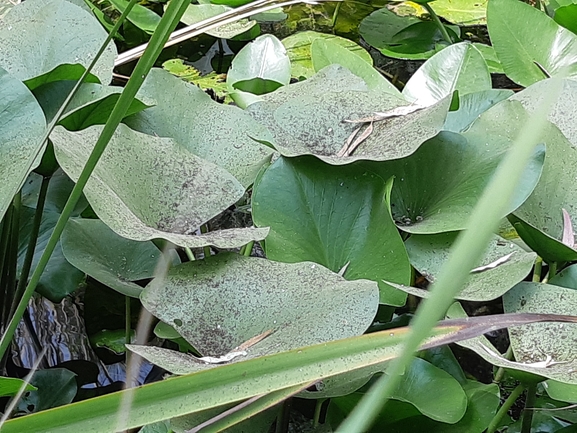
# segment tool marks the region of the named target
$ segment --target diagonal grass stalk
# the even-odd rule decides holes
[[[97,163],[118,126],[125,115],[136,94],[163,48],[166,41],[178,23],[188,5],[188,0],[173,0],[167,9],[150,41],[148,48],[136,66],[130,79],[123,91],[102,131],[100,136],[70,195],[36,268],[9,323],[9,324],[0,341],[0,359],[6,353],[15,331],[23,315],[29,300],[34,292],[42,274],[66,224],[75,207],[78,200]],[[136,0],[132,0],[122,15],[123,19],[127,16]]]
[[[411,325],[409,334],[404,343],[404,347],[399,357],[392,361],[387,371],[366,394],[349,416],[336,431],[344,433],[365,432],[375,419],[383,406],[400,383],[402,373],[408,366],[422,341],[427,337],[437,321],[441,319],[462,287],[472,268],[476,266],[507,208],[527,164],[537,144],[540,130],[546,125],[549,108],[556,99],[561,89],[560,79],[556,79],[557,91],[552,91],[539,107],[528,119],[526,124],[501,163],[473,211],[465,231],[458,237],[447,261],[442,268],[437,279],[431,288],[431,296],[421,304]]]

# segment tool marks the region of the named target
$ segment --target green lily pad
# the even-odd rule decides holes
[[[577,4],[570,4],[559,7],[555,10],[554,17],[555,22],[574,33],[577,33],[577,26],[576,22],[577,18]]]
[[[15,194],[19,191],[30,172],[40,164],[43,147],[42,139],[46,126],[45,118],[41,108],[32,94],[23,83],[4,70],[0,68],[0,90],[3,96],[0,102],[0,111],[2,115],[2,127],[0,131],[0,140],[2,144],[0,154],[0,170],[3,174],[3,180],[0,189],[0,218],[2,218],[10,205]]]
[[[409,102],[424,106],[429,106],[453,94],[454,91],[458,91],[460,96],[470,93],[490,90],[492,86],[490,74],[486,63],[482,55],[472,44],[464,42],[449,46],[426,61],[411,77],[404,88],[402,93]]]
[[[574,346],[575,324],[552,323],[532,324],[509,328],[509,333],[516,361],[511,361],[507,359],[483,336],[457,342],[458,345],[474,351],[484,359],[495,366],[528,373],[546,378],[554,379],[566,383],[577,384],[577,371],[575,367],[577,363],[571,351]],[[551,299],[555,297],[555,292],[550,292],[550,286],[544,284],[522,282],[504,295],[504,304],[506,312],[537,312],[558,313],[562,310],[574,315],[575,307],[565,300],[561,301],[565,303],[566,308],[559,308],[560,298],[556,297],[554,308],[549,308]],[[466,314],[460,304],[454,303],[447,313],[447,318],[464,318]],[[543,302],[539,307],[532,302],[538,291],[547,294],[537,302]],[[514,304],[520,306],[521,301],[530,303],[531,309],[513,308]],[[547,366],[547,354],[551,357],[548,361],[554,363]],[[531,288],[527,285],[539,285],[542,287]],[[568,361],[570,362],[558,364],[553,362]],[[571,291],[571,289],[557,288],[561,290]],[[542,300],[547,297],[547,301]]]
[[[549,279],[548,283],[554,285],[558,286],[572,289],[577,290],[577,264],[569,266],[565,268],[560,272]]]
[[[3,54],[0,60],[0,66],[22,81],[30,80],[48,74],[57,67],[65,64],[71,68],[69,79],[77,79],[79,75],[75,63],[87,67],[91,62],[108,35],[91,13],[65,0],[39,0],[19,3],[3,18],[3,24],[0,30],[0,44],[3,48]],[[111,42],[91,72],[104,84],[109,83],[112,77],[112,68],[117,55],[115,45]]]
[[[123,89],[117,86],[105,86],[94,83],[85,83],[78,90],[68,105],[59,123],[69,130],[80,130],[98,124],[105,124]],[[44,111],[46,117],[50,122],[76,83],[70,80],[66,81],[49,82],[34,89],[34,94]],[[128,109],[126,117],[139,112],[152,105],[152,100],[147,104],[135,98]]]
[[[359,45],[350,40],[335,35],[310,31],[305,31],[296,33],[283,39],[282,42],[286,49],[291,63],[291,76],[298,78],[311,78],[317,71],[313,66],[311,55],[311,46],[314,41],[318,39],[322,39],[329,40],[355,54],[371,65],[373,64],[372,58],[368,52]]]
[[[94,334],[90,337],[90,341],[93,347],[100,348],[104,348],[117,355],[120,355],[126,352],[126,332],[124,329],[116,330],[108,330],[104,329]],[[134,330],[130,330],[130,341],[134,340],[136,334]]]
[[[126,119],[126,124],[132,128],[153,136],[170,137],[194,154],[225,169],[238,179],[241,184],[246,187],[253,183],[259,170],[270,158],[272,150],[254,141],[251,137],[265,139],[270,138],[270,133],[262,126],[257,123],[246,113],[237,107],[218,104],[196,86],[184,82],[159,69],[152,69],[138,95],[146,101],[154,101],[156,105]]]
[[[514,355],[516,360],[524,363],[544,361],[549,357],[551,364],[542,369],[541,375],[565,383],[577,383],[577,363],[573,350],[577,341],[577,325],[573,324],[551,323],[530,324],[521,328],[515,327],[508,330]],[[522,282],[503,296],[503,306],[506,313],[539,313],[575,315],[577,311],[577,291],[569,289],[542,283]]]
[[[201,225],[239,200],[244,193],[244,188],[235,178],[223,169],[190,153],[170,139],[154,137],[134,131],[121,123],[83,191],[95,212],[103,222],[122,237],[142,241],[161,237],[181,246],[196,247],[211,245],[227,248],[239,247],[252,240],[261,240],[267,235],[268,229],[233,229],[199,235],[193,235]],[[69,132],[58,126],[52,134],[56,156],[62,168],[72,179],[76,181],[102,129],[99,125],[77,132]]]
[[[486,11],[488,0],[437,0],[430,3],[435,13],[444,18],[451,23],[463,26],[485,25],[487,21],[486,16]]]
[[[152,10],[144,6],[137,3],[133,7],[127,17],[127,19],[137,27],[149,34],[153,33],[161,19],[159,15]],[[123,13],[129,3],[127,0],[110,0],[111,4],[122,13]]]
[[[59,168],[50,178],[43,210],[61,213],[74,186],[74,182]],[[41,188],[42,176],[32,172],[22,188],[22,205],[35,209],[37,208],[38,196]],[[72,217],[80,215],[86,208],[88,204],[84,196],[81,197],[71,215]]]
[[[384,280],[405,284],[410,280],[411,272],[403,242],[390,216],[389,197],[391,184],[358,164],[343,166],[330,166],[310,156],[292,159],[280,158],[268,168],[255,184],[252,200],[253,219],[257,226],[270,226],[270,232],[265,242],[265,251],[269,259],[286,262],[314,261],[336,272],[346,267],[344,275],[347,280],[369,279],[379,283],[381,303],[399,306],[404,305],[406,295],[382,282]]]
[[[485,44],[475,42],[473,44],[481,53],[487,64],[490,73],[501,74],[505,73],[503,70],[501,63],[498,58],[493,47]]]
[[[577,56],[577,35],[559,25],[545,14],[530,5],[514,0],[497,0],[489,2],[487,9],[487,24],[491,42],[507,76],[512,80],[525,87],[550,76],[567,77],[577,75],[577,64],[574,60]]]
[[[38,389],[37,390],[27,391],[18,402],[15,408],[15,413],[19,415],[33,413],[59,406],[71,403],[77,391],[76,374],[64,368],[51,368],[53,369],[40,370],[36,371],[29,382]]]
[[[201,261],[189,262],[170,269],[165,277],[156,277],[144,290],[141,297],[144,306],[162,321],[170,324],[202,354],[217,357],[227,354],[245,342],[268,331],[272,333],[244,350],[233,361],[247,359],[304,346],[362,334],[373,320],[378,304],[378,289],[376,283],[365,280],[348,281],[318,264],[310,262],[290,264],[227,253],[222,253]],[[170,358],[170,363],[158,363],[169,371],[183,373],[216,366],[188,355],[159,348],[130,346],[131,349],[153,362],[159,361],[160,357]],[[155,352],[157,356],[153,360],[150,352]]]
[[[395,176],[395,181],[392,193],[392,215],[401,230],[416,234],[431,234],[464,229],[471,212],[503,156],[515,139],[519,129],[527,115],[518,102],[502,101],[480,116],[467,132],[460,134],[442,132],[426,142],[412,155],[401,160],[373,163],[368,161],[366,166],[384,178]],[[535,151],[516,193],[505,215],[517,209],[532,192],[539,179],[545,156],[544,146],[538,146]]]
[[[459,93],[459,109],[456,111],[450,111],[447,115],[444,127],[445,130],[456,132],[465,132],[471,124],[483,113],[497,103],[510,97],[514,92],[507,89],[491,89],[487,90],[463,95]]]
[[[530,273],[537,255],[532,252],[527,252],[513,243],[495,235],[487,249],[479,267],[487,266],[504,257],[510,257],[507,261],[494,267],[471,273],[470,277],[456,298],[469,301],[488,301],[498,298],[522,280]],[[434,282],[441,268],[448,258],[453,244],[458,235],[457,231],[433,235],[413,235],[405,243],[411,264],[430,282]],[[402,289],[419,297],[428,297],[429,292],[425,290],[411,287]]]
[[[181,19],[181,22],[187,25],[191,25],[231,10],[232,8],[224,5],[210,4],[190,4]],[[223,25],[208,31],[205,33],[217,38],[230,39],[246,32],[252,28],[257,22],[247,19],[243,19],[232,23]]]
[[[556,400],[572,403],[577,403],[577,385],[568,384],[561,382],[555,380],[549,379],[544,384],[545,389],[550,397]]]
[[[273,135],[272,145],[284,156],[314,155],[329,164],[340,165],[348,164],[357,160],[384,160],[401,158],[414,152],[426,139],[434,136],[441,128],[449,108],[449,98],[427,108],[373,122],[373,131],[357,148],[351,156],[337,156],[351,135],[363,122],[357,123],[343,122],[347,120],[355,121],[393,109],[408,106],[406,101],[387,92],[373,90],[369,91],[364,81],[341,66],[332,64],[323,69],[313,77],[303,82],[289,85],[262,97],[263,101],[251,105],[247,110],[256,120],[270,129]]]
[[[377,70],[372,67],[372,62],[367,62],[359,61],[359,56],[355,53],[343,47],[330,39],[323,39],[319,38],[313,41],[310,48],[312,61],[316,72],[332,64],[340,64],[365,81],[370,89],[378,90],[400,96],[398,89],[380,74]]]
[[[425,59],[429,58],[449,45],[444,39],[436,24],[431,21],[425,22],[410,16],[400,16],[386,8],[381,8],[362,20],[359,29],[360,34],[367,43],[378,49],[386,56],[402,59]],[[454,41],[458,41],[458,27],[445,26],[448,32]]]
[[[275,36],[267,34],[259,37],[245,46],[234,58],[230,69],[227,75],[227,84],[232,92],[235,89],[260,95],[273,91],[280,87],[289,83],[291,78],[290,71],[291,68],[289,59],[284,46]]]
[[[142,291],[142,287],[133,282],[153,277],[156,269],[166,269],[164,257],[155,245],[151,241],[141,242],[133,241],[119,236],[98,219],[70,219],[61,237],[62,249],[65,257],[71,264],[100,282],[126,296],[138,297]]]

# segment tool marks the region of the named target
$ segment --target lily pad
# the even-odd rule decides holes
[[[196,86],[184,82],[159,69],[152,69],[137,96],[146,101],[154,101],[155,106],[126,119],[126,123],[132,128],[151,135],[172,138],[194,154],[225,169],[238,179],[245,188],[252,184],[259,170],[270,158],[273,151],[250,138],[270,139],[270,133],[242,110],[236,107],[218,104]]]
[[[527,115],[519,103],[507,101],[502,101],[480,116],[467,132],[460,134],[442,132],[426,142],[412,155],[401,160],[373,163],[368,161],[366,166],[384,178],[395,176],[395,181],[392,193],[392,215],[401,230],[416,234],[431,234],[464,229],[472,210],[503,156],[515,139],[519,129]],[[535,151],[507,211],[503,217],[518,208],[532,192],[540,177],[545,155],[544,146],[538,146]],[[544,141],[548,142],[549,135],[544,134]]]
[[[154,137],[134,131],[121,123],[106,149],[84,190],[87,199],[95,212],[103,222],[122,237],[140,241],[162,238],[181,246],[195,247],[214,245],[223,248],[232,248],[241,246],[252,240],[261,240],[267,235],[268,229],[233,229],[200,235],[194,235],[200,226],[239,200],[244,193],[244,189],[233,176],[221,168],[190,153],[170,139]],[[64,171],[76,181],[103,127],[95,126],[79,132],[69,132],[58,126],[52,135],[57,159]]]
[[[284,156],[314,155],[329,164],[340,165],[348,164],[357,160],[384,160],[401,158],[412,153],[427,139],[436,135],[444,122],[450,102],[449,98],[425,109],[412,111],[404,115],[395,115],[374,121],[372,127],[369,120],[361,120],[395,109],[402,109],[408,105],[406,101],[388,92],[369,90],[365,82],[340,65],[329,65],[307,81],[286,86],[272,93],[263,96],[263,101],[251,105],[247,111],[258,121],[269,128],[273,135],[272,145]],[[351,156],[337,156],[343,149],[352,133],[364,123],[366,128],[373,127],[372,131],[358,147]]]
[[[348,281],[318,264],[310,262],[292,264],[273,262],[268,260],[228,253],[222,253],[201,261],[189,262],[170,269],[165,277],[156,277],[144,290],[141,297],[144,306],[162,321],[170,324],[203,355],[218,357],[233,351],[252,338],[271,331],[269,335],[241,351],[234,361],[252,358],[304,346],[362,334],[373,320],[378,304],[378,289],[376,283],[365,280]],[[216,365],[176,352],[167,356],[186,360],[179,368],[179,372],[188,372]],[[137,351],[148,359],[150,348],[130,346],[131,350]],[[163,365],[174,373],[174,365]],[[157,354],[167,349],[152,348]]]
[[[227,75],[227,84],[231,90],[237,89],[243,91],[259,95],[271,92],[284,85],[290,83],[290,62],[284,46],[275,36],[266,34],[259,37],[245,46],[234,58],[230,69]]]
[[[456,111],[450,111],[447,115],[446,121],[444,127],[445,130],[456,132],[464,132],[480,115],[499,102],[508,98],[514,94],[513,90],[503,89],[492,89],[463,95],[459,93],[459,109]]]
[[[367,43],[378,49],[386,56],[402,59],[426,59],[450,45],[443,37],[436,24],[431,21],[426,22],[410,16],[400,16],[386,8],[381,8],[362,20],[359,29],[360,34]],[[458,41],[458,27],[445,26],[448,32],[454,41]]]
[[[435,13],[452,23],[463,26],[485,25],[487,21],[486,16],[486,11],[488,0],[437,0],[430,3]]]
[[[311,46],[314,41],[320,39],[329,40],[355,54],[371,65],[373,64],[372,58],[368,52],[359,45],[350,40],[335,35],[310,31],[305,31],[296,33],[283,39],[282,42],[286,49],[291,63],[291,73],[293,77],[300,78],[311,78],[317,71],[313,66],[311,54]]]
[[[127,17],[127,19],[139,28],[149,34],[153,33],[161,19],[159,15],[152,10],[142,5],[137,3],[133,7]],[[127,0],[110,0],[111,4],[122,13],[123,13],[129,3]]]
[[[38,389],[36,390],[28,391],[18,402],[15,409],[15,414],[20,415],[37,412],[55,407],[71,403],[77,392],[76,374],[64,368],[51,368],[53,369],[40,370],[36,371],[29,382]]]
[[[508,257],[505,262],[486,269],[471,273],[470,277],[456,298],[469,301],[487,301],[495,299],[501,296],[526,277],[530,273],[537,255],[532,252],[527,252],[513,243],[494,235],[478,267],[490,265],[500,259]],[[441,268],[448,258],[458,233],[453,232],[433,235],[413,235],[405,243],[411,264],[430,282],[434,282]],[[411,287],[403,290],[420,297],[428,297],[428,291]]]
[[[232,8],[224,5],[210,4],[190,4],[181,19],[181,22],[187,25],[191,25],[231,10]],[[251,29],[257,22],[247,19],[243,19],[232,23],[223,25],[208,31],[205,33],[217,38],[230,39],[243,33]]]
[[[453,94],[454,91],[458,91],[460,96],[470,93],[490,90],[492,86],[490,74],[486,63],[482,55],[472,44],[464,42],[452,45],[431,57],[412,75],[402,92],[406,99],[412,103],[424,106],[429,106]]]
[[[559,25],[545,14],[530,5],[514,0],[495,0],[489,2],[487,8],[487,23],[491,42],[507,76],[512,80],[525,87],[550,76],[567,77],[577,75],[577,35]]]
[[[489,69],[489,72],[493,74],[504,74],[504,72],[501,63],[498,58],[493,47],[485,44],[474,42],[473,44],[482,54]]]
[[[406,295],[382,282],[386,280],[404,284],[409,282],[411,274],[410,266],[402,240],[390,216],[389,198],[391,184],[358,164],[337,167],[326,164],[311,156],[291,159],[281,157],[267,169],[255,185],[252,201],[253,219],[257,226],[270,226],[270,232],[265,242],[265,251],[269,259],[286,262],[314,261],[336,272],[346,268],[344,275],[347,280],[368,279],[379,283],[381,303],[399,306],[404,305]]]
[[[400,96],[398,89],[394,86],[375,69],[372,66],[372,62],[367,62],[359,61],[359,56],[338,44],[330,39],[318,39],[314,40],[311,46],[311,58],[316,72],[331,64],[340,64],[365,81],[370,89],[378,90]]]
[[[509,328],[509,334],[516,361],[528,363],[550,360],[541,375],[565,383],[577,383],[577,360],[574,355],[574,349],[577,342],[577,324],[564,324],[549,322],[551,323],[530,324],[520,328]],[[577,291],[570,289],[541,283],[521,282],[503,297],[503,306],[506,313],[522,313],[527,312],[536,313],[559,314],[575,315],[577,310]]]
[[[79,79],[77,64],[87,67],[94,58],[107,36],[106,32],[90,12],[65,0],[36,0],[23,2],[13,7],[3,19],[0,35],[0,44],[3,48],[3,54],[0,60],[0,66],[22,81],[26,81],[43,76],[61,65],[71,68],[69,79]],[[104,84],[109,83],[112,77],[112,68],[117,54],[114,44],[111,42],[91,72]],[[38,53],[43,53],[40,59]]]
[[[59,123],[69,130],[80,130],[98,124],[105,124],[123,89],[117,86],[106,86],[94,83],[85,83],[77,91],[64,112]],[[47,83],[34,89],[34,94],[41,106],[50,123],[76,82],[68,80]],[[146,104],[135,98],[128,109],[126,117],[143,110],[153,104],[153,100]]]
[[[139,297],[143,287],[133,282],[153,277],[156,269],[166,269],[164,257],[155,245],[150,241],[138,242],[120,237],[98,219],[70,219],[62,235],[62,250],[67,260],[74,266],[98,281],[126,296]]]
[[[474,351],[484,359],[495,366],[521,371],[567,383],[577,384],[577,361],[572,354],[572,347],[574,347],[575,324],[563,324],[550,322],[545,324],[531,324],[509,328],[511,342],[517,361],[511,361],[507,359],[483,336],[457,342],[458,345]],[[513,306],[513,300],[524,291],[524,299],[517,299],[527,301],[535,296],[535,291],[531,290],[531,294],[524,290],[523,286],[536,284],[547,286],[540,283],[529,283],[523,282],[506,294],[504,300],[509,306]],[[464,318],[466,314],[460,304],[454,303],[447,313],[447,318]],[[548,308],[550,304],[541,304],[539,309],[531,308],[530,312],[545,311],[549,312],[560,311],[557,300],[554,308]],[[575,308],[567,304],[566,312],[574,308],[569,314],[574,314]],[[537,291],[549,292],[549,287],[540,287]],[[557,364],[561,357],[570,362]],[[546,335],[551,335],[549,341],[542,332],[546,330]],[[505,306],[507,312],[512,311]],[[543,326],[535,329],[536,325]],[[532,302],[531,306],[536,307]],[[526,337],[522,337],[527,332]],[[571,369],[575,372],[570,373]],[[532,327],[531,331],[527,330]]]
[[[43,147],[42,138],[45,132],[46,124],[45,118],[40,106],[32,94],[21,81],[15,78],[0,67],[0,91],[3,95],[0,101],[0,108],[3,126],[0,130],[0,140],[2,144],[0,152],[0,169],[4,180],[0,187],[0,218],[2,218],[10,205],[15,194],[19,191],[30,172],[40,164]]]

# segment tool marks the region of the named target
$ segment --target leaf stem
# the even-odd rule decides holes
[[[533,409],[535,405],[537,388],[537,382],[531,382],[527,387],[525,402],[522,418],[521,433],[530,433],[534,411]]]
[[[535,282],[539,282],[541,281],[541,277],[543,260],[540,256],[538,256],[535,261],[534,269],[533,274],[532,281]]]
[[[523,384],[519,384],[511,393],[507,398],[489,424],[486,433],[494,433],[503,418],[511,407],[520,396],[523,392],[525,388]]]
[[[427,11],[429,15],[438,28],[445,41],[449,43],[449,44],[453,44],[454,42],[450,36],[447,30],[447,29],[440,20],[438,16],[433,9],[429,4],[430,3],[424,3],[423,6]]]

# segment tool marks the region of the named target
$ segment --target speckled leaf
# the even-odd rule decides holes
[[[181,19],[184,24],[190,25],[204,20],[231,10],[232,8],[224,5],[208,4],[190,4]],[[217,38],[229,39],[241,34],[251,29],[256,23],[256,21],[245,19],[228,24],[222,25],[214,29],[207,31],[206,33]]]
[[[530,324],[519,327],[509,327],[509,333],[516,361],[511,361],[504,358],[485,336],[481,336],[456,343],[473,351],[495,366],[522,371],[567,383],[577,384],[577,359],[574,355],[575,339],[577,324],[552,322],[543,324]],[[510,312],[514,309],[519,312],[533,312],[543,311],[550,313],[564,311],[573,316],[577,310],[573,300],[577,299],[577,292],[570,289],[564,289],[539,283],[522,282],[504,295],[504,305],[506,312]],[[467,316],[460,304],[456,303],[448,310],[447,318],[460,318]],[[574,293],[564,299],[556,289]],[[548,354],[550,362],[569,362],[558,364],[554,363],[545,367]],[[523,307],[519,306],[523,300],[527,304]]]
[[[150,241],[142,242],[133,241],[119,236],[98,219],[70,219],[61,237],[62,250],[67,260],[74,266],[98,281],[115,290],[127,296],[138,297],[143,288],[132,281],[136,281],[153,277],[157,265],[162,269],[166,268],[162,255],[156,246]]]
[[[448,113],[443,129],[455,132],[463,132],[484,112],[497,103],[508,98],[515,93],[511,90],[505,89],[492,89],[479,92],[470,93],[465,95],[459,95],[459,109]]]
[[[348,263],[344,276],[349,280],[364,278],[379,282],[380,303],[399,306],[404,304],[406,297],[403,293],[381,282],[386,280],[404,284],[409,283],[411,272],[407,255],[401,238],[391,218],[388,197],[392,184],[357,163],[345,166],[330,166],[312,157],[291,158],[278,158],[258,180],[253,193],[252,204],[254,222],[258,226],[270,226],[271,230],[265,242],[265,251],[269,259],[286,262],[314,261],[338,273]]]
[[[378,304],[378,289],[376,283],[365,280],[348,281],[316,263],[308,262],[293,264],[279,263],[260,258],[246,257],[229,253],[223,253],[201,261],[190,262],[171,268],[165,277],[157,277],[146,287],[141,296],[142,304],[156,316],[173,327],[204,356],[222,356],[248,340],[271,329],[273,333],[246,350],[247,354],[239,356],[234,361],[251,358],[304,346],[362,334],[373,320]]]
[[[528,111],[532,112],[544,103],[544,99],[561,85],[563,86],[558,98],[554,101],[548,119],[562,131],[550,126],[541,133],[548,140],[543,140],[547,146],[547,152],[540,182],[525,203],[513,215],[529,226],[518,234],[538,253],[547,260],[576,260],[577,253],[561,243],[563,228],[562,209],[567,209],[574,227],[577,223],[577,183],[575,179],[575,168],[577,164],[577,131],[573,117],[574,104],[577,99],[577,83],[572,80],[563,80],[561,83],[549,80],[533,85],[511,99],[518,99]]]
[[[401,160],[376,163],[366,163],[368,167],[385,178],[396,176],[391,199],[393,217],[402,230],[417,234],[431,234],[464,229],[471,212],[503,156],[508,150],[527,117],[526,113],[518,102],[503,101],[486,112],[462,135],[444,131],[426,142],[412,155]],[[545,154],[544,145],[536,148],[530,163],[526,169],[521,182],[506,214],[510,213],[521,205],[531,193],[539,179]]]
[[[205,245],[214,245],[223,248],[239,247],[251,240],[262,240],[266,235],[268,229],[233,229],[201,235],[193,235],[199,226],[229,207],[242,197],[244,189],[235,178],[223,169],[192,154],[169,138],[159,138],[136,132],[121,123],[84,190],[86,196],[96,214],[114,231],[124,238],[143,241],[161,237],[181,246],[197,247]],[[52,135],[57,159],[64,170],[73,180],[77,179],[102,128],[95,126],[79,132],[69,132],[58,126]]]
[[[401,158],[414,152],[426,139],[434,136],[442,128],[449,106],[449,98],[423,110],[418,110],[403,116],[398,116],[374,122],[373,131],[358,147],[351,156],[337,157],[349,137],[360,124],[344,122],[373,116],[375,112],[385,112],[391,109],[409,105],[406,101],[388,92],[369,90],[365,82],[340,65],[330,65],[308,80],[281,88],[275,92],[263,96],[263,101],[251,105],[247,110],[258,121],[269,128],[273,134],[272,145],[284,156],[314,155],[326,162],[335,165],[345,165],[357,160],[384,160]]]
[[[574,350],[577,344],[577,324],[544,323],[542,324],[530,324],[522,328],[509,328],[511,344],[516,360],[522,362],[530,362],[543,361],[546,357],[550,357],[552,362],[562,362],[559,364],[553,364],[545,368],[546,372],[553,371],[549,374],[540,373],[544,376],[566,383],[577,383],[577,361]],[[577,315],[577,291],[547,284],[527,282],[521,282],[503,297],[503,306],[506,313],[523,313],[527,312],[536,313]]]
[[[20,80],[24,81],[41,76],[64,64],[88,66],[108,35],[91,13],[65,0],[34,0],[23,2],[14,7],[2,20],[0,28],[0,44],[3,48],[3,54],[0,60],[0,67],[4,68]],[[112,69],[116,55],[116,49],[112,41],[91,72],[107,85],[112,78]],[[73,75],[69,79],[79,78]]]
[[[22,82],[0,68],[0,91],[2,95],[0,102],[0,144],[0,170],[3,180],[0,185],[0,219],[3,217],[14,196],[22,186],[29,173],[40,163],[40,159],[35,157],[42,152],[43,144],[41,140],[46,128],[46,121],[41,108],[34,97]]]
[[[250,138],[270,139],[270,133],[239,108],[216,103],[205,93],[197,87],[172,76],[168,72],[158,69],[152,69],[138,95],[146,101],[154,101],[155,106],[128,118],[126,122],[131,128],[153,135],[172,138],[194,154],[224,168],[237,178],[246,188],[253,182],[262,165],[268,161],[272,153],[271,149],[256,142]]]
[[[459,96],[467,94],[491,89],[491,77],[486,63],[480,52],[470,43],[465,42],[449,46],[426,61],[410,78],[403,89],[403,94],[408,101],[423,106],[429,106],[451,95],[455,91],[459,91]]]
[[[370,62],[364,61],[359,61],[359,55],[347,49],[331,39],[318,38],[312,42],[310,50],[315,71],[319,71],[330,64],[340,64],[365,81],[370,89],[386,92],[400,96],[398,89],[392,84],[372,66],[372,57]]]
[[[104,124],[111,112],[123,89],[122,87],[101,85],[94,83],[86,83],[80,87],[68,105],[59,123],[69,130],[79,130],[97,124]],[[64,81],[50,82],[40,86],[34,90],[34,94],[43,109],[48,121],[51,121],[75,84],[75,81],[65,80]],[[153,100],[146,104],[138,99],[134,99],[125,116],[134,114],[153,104]]]
[[[311,46],[314,41],[318,39],[326,39],[342,47],[355,54],[371,65],[373,64],[372,58],[368,52],[359,45],[350,40],[331,34],[321,33],[313,31],[305,31],[296,33],[283,39],[282,42],[286,49],[291,63],[291,75],[297,78],[303,77],[308,78],[312,77],[316,72],[311,59]]]
[[[493,268],[470,274],[469,279],[455,298],[470,301],[486,301],[495,299],[501,296],[508,290],[526,277],[530,272],[537,256],[534,252],[527,252],[513,243],[494,235],[479,266],[490,264],[501,258],[513,253],[507,261]],[[411,263],[429,282],[433,282],[450,254],[450,250],[459,233],[452,232],[433,235],[413,235],[405,243]],[[420,297],[428,297],[429,291],[411,287],[403,290]]]

